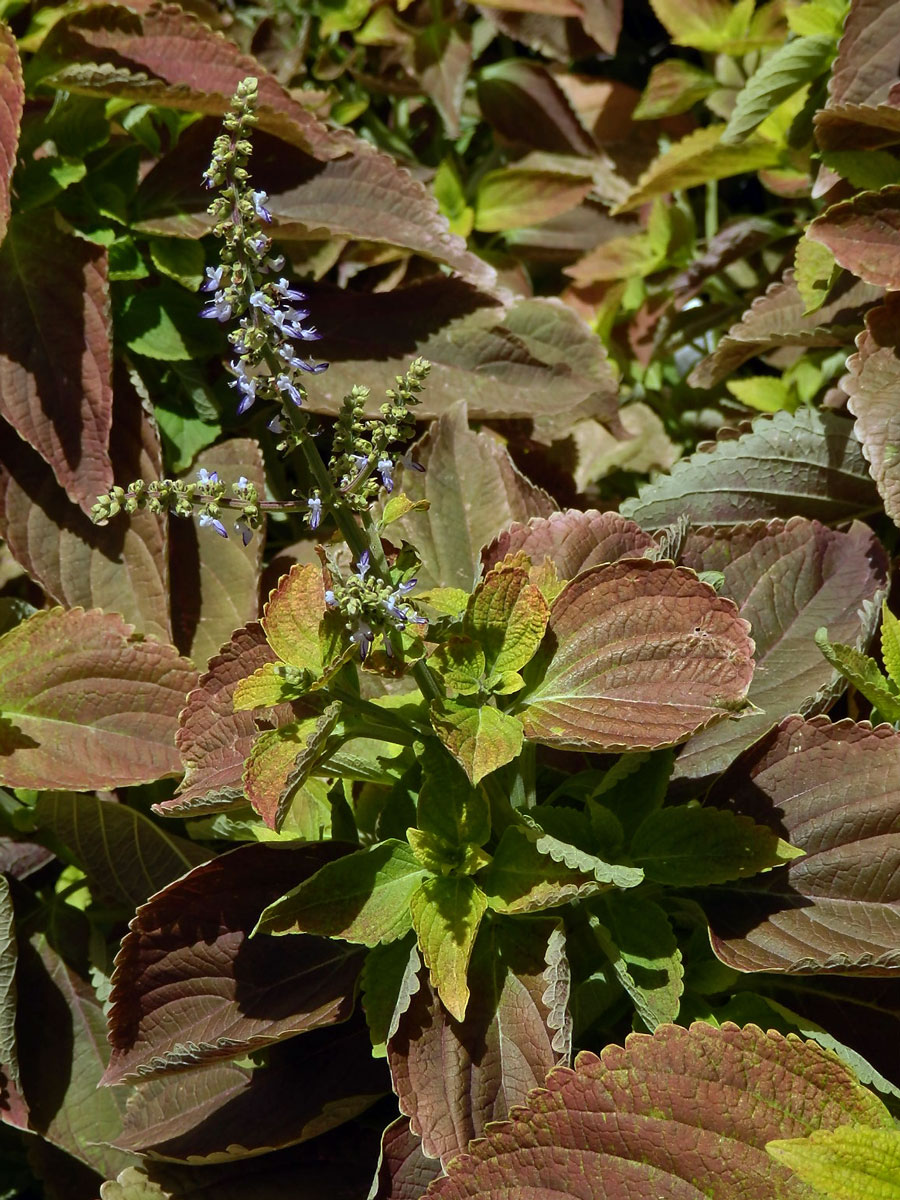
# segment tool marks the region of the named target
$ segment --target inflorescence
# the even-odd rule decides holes
[[[239,400],[237,412],[242,415],[257,399],[292,403],[299,408],[306,396],[303,374],[324,372],[328,363],[316,363],[300,356],[296,344],[319,340],[317,329],[304,323],[310,312],[302,306],[306,294],[293,288],[285,278],[266,278],[284,267],[283,255],[271,256],[272,244],[263,227],[271,222],[266,192],[250,189],[247,165],[253,148],[248,134],[256,122],[257,80],[250,78],[239,83],[231,108],[224,118],[224,132],[215,140],[211,164],[204,174],[205,185],[221,192],[207,210],[216,222],[212,233],[224,241],[219,266],[207,269],[203,290],[214,294],[211,302],[202,309],[201,316],[225,322],[237,319],[238,325],[228,336],[236,354],[230,363]]]
[[[241,415],[258,400],[280,403],[280,412],[268,422],[269,430],[286,436],[279,450],[302,448],[315,484],[310,493],[285,502],[260,500],[256,487],[242,475],[230,488],[216,473],[200,468],[195,482],[167,479],[116,486],[93,505],[92,518],[101,525],[120,512],[133,513],[140,509],[186,517],[198,511],[200,524],[227,538],[226,515],[238,512],[234,525],[246,545],[267,511],[305,511],[310,528],[317,529],[330,509],[348,541],[359,532],[356,514],[367,512],[381,489],[392,492],[398,467],[423,469],[412,461],[407,447],[415,432],[414,410],[431,366],[423,358],[414,359],[405,375],[399,376],[376,416],[365,416],[368,388],[354,387],[345,399],[335,425],[330,461],[326,466],[316,452],[301,405],[307,399],[304,377],[324,371],[328,365],[301,357],[299,344],[315,341],[321,336],[307,321],[306,297],[283,276],[284,256],[272,253],[272,241],[263,228],[271,222],[267,193],[252,188],[248,166],[252,150],[250,135],[256,122],[257,80],[249,78],[239,83],[204,177],[206,187],[220,191],[208,210],[215,221],[213,233],[224,242],[218,266],[207,268],[203,291],[213,294],[200,315],[223,322],[237,322],[229,337],[234,354],[230,365]],[[350,637],[364,659],[381,633],[387,654],[393,653],[391,640],[409,626],[427,622],[402,600],[417,582],[385,567],[373,571],[366,551],[359,556],[355,573],[335,582],[327,595],[328,606],[345,618]]]
[[[325,593],[326,605],[346,618],[346,626],[352,643],[358,647],[361,659],[366,659],[379,632],[383,633],[383,644],[388,657],[393,654],[387,629],[393,629],[402,632],[409,624],[424,625],[428,622],[404,602],[404,597],[415,587],[417,580],[412,578],[397,584],[384,582],[370,575],[369,553],[365,551],[358,560],[355,573],[346,576]]]

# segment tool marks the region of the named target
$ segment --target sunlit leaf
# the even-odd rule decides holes
[[[722,140],[731,143],[740,141],[751,131],[761,124],[777,106],[807,83],[815,79],[826,71],[835,50],[835,39],[827,36],[797,38],[787,42],[764,60],[738,94]]]
[[[196,676],[190,664],[164,643],[134,639],[130,628],[115,614],[55,609],[36,613],[0,638],[0,708],[5,716],[0,724],[0,779],[9,786],[86,789],[141,783],[181,772],[180,760],[174,745],[177,715]]]
[[[410,911],[419,946],[433,986],[450,1014],[461,1022],[465,1017],[470,992],[467,981],[469,962],[480,923],[488,904],[483,893],[469,876],[427,877],[410,899]]]
[[[764,518],[802,516],[835,523],[871,511],[878,498],[868,476],[868,466],[852,424],[845,418],[825,411],[803,408],[793,414],[783,412],[754,420],[749,429],[723,431],[716,442],[701,444],[693,455],[675,464],[671,473],[641,487],[637,497],[622,502],[621,513],[648,529],[656,529],[673,522],[686,510],[696,525],[731,526]]]
[[[900,305],[892,295],[882,305],[868,313],[865,332],[857,339],[858,352],[847,361],[846,391],[850,397],[848,406],[856,418],[856,430],[886,512],[896,523],[900,522],[900,427],[895,400],[897,381],[900,376],[900,339],[896,326]]]
[[[689,1029],[664,1024],[654,1035],[631,1035],[625,1048],[607,1046],[600,1057],[584,1052],[573,1070],[557,1070],[517,1113],[517,1121],[495,1126],[448,1167],[449,1178],[432,1183],[431,1194],[446,1200],[477,1196],[482,1200],[499,1200],[526,1180],[532,1200],[548,1200],[561,1194],[641,1194],[733,1196],[736,1192],[759,1198],[791,1195],[788,1172],[772,1163],[763,1147],[775,1137],[806,1136],[814,1128],[830,1129],[854,1121],[884,1130],[892,1126],[888,1112],[837,1059],[808,1041],[726,1023],[720,1029],[698,1022]]]
[[[794,1172],[796,1176],[829,1200],[891,1200],[896,1195],[900,1169],[900,1131],[849,1125],[844,1125],[832,1130],[817,1130],[805,1138],[773,1140],[767,1144],[766,1150],[774,1159]]]
[[[824,624],[833,640],[864,647],[874,632],[887,578],[884,551],[866,526],[854,522],[846,532],[829,529],[819,523],[796,519],[748,529],[747,546],[732,545],[732,560],[723,565],[723,592],[737,602],[742,616],[750,623],[756,645],[756,670],[747,698],[761,710],[731,725],[707,730],[693,738],[677,758],[675,778],[705,778],[721,772],[735,756],[788,714],[800,711],[810,715],[826,708],[842,688],[813,640],[816,630]],[[729,540],[726,534],[719,543],[725,550]]]
[[[900,846],[895,829],[900,736],[885,724],[876,728],[844,720],[833,725],[825,718],[790,717],[750,749],[714,788],[709,801],[771,827],[807,855],[744,886],[735,885],[710,909],[714,948],[722,960],[742,971],[809,972],[875,975],[897,970],[900,922],[893,883],[900,869]]]
[[[896,290],[900,285],[900,187],[889,186],[877,191],[863,191],[849,199],[833,205],[808,226],[807,236],[830,250],[838,264],[871,285]]]
[[[610,751],[644,749],[672,744],[741,709],[752,674],[752,644],[732,602],[720,596],[690,572],[646,560],[624,560],[619,563],[585,571],[568,584],[553,605],[544,648],[536,661],[544,661],[544,675],[528,695],[528,706],[521,714],[527,738],[550,745]]]

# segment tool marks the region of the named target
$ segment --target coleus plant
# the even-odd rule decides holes
[[[894,1019],[889,977],[897,971],[896,842],[899,736],[890,726],[822,717],[844,686],[831,665],[860,667],[888,590],[888,557],[863,519],[891,502],[886,425],[800,404],[801,372],[739,377],[732,393],[784,411],[722,434],[612,512],[559,509],[486,432],[470,433],[465,407],[429,403],[429,383],[446,401],[461,358],[413,359],[376,416],[358,386],[316,400],[317,387],[344,389],[347,366],[305,356],[314,331],[269,239],[279,210],[247,177],[253,120],[326,164],[350,156],[360,174],[381,161],[332,139],[263,74],[240,87],[206,179],[224,194],[211,215],[226,243],[221,262],[195,271],[211,321],[233,322],[230,408],[272,426],[283,456],[269,475],[298,484],[290,500],[267,497],[257,444],[242,438],[213,447],[190,478],[165,478],[139,398],[151,371],[115,379],[119,418],[87,385],[112,373],[103,305],[108,264],[76,203],[60,207],[82,241],[52,223],[12,222],[7,262],[36,264],[53,236],[90,338],[71,355],[94,402],[80,470],[40,403],[50,387],[26,359],[28,329],[4,317],[5,414],[33,450],[4,477],[5,532],[19,559],[65,609],[14,612],[2,643],[2,767],[16,876],[39,870],[53,851],[66,863],[45,914],[19,883],[4,896],[4,1120],[42,1135],[41,1172],[52,1179],[56,1146],[106,1175],[103,1197],[360,1193],[388,1088],[396,1092],[373,1196],[553,1194],[582,1187],[639,1196],[649,1178],[672,1194],[802,1195],[836,1186],[827,1153],[862,1174],[869,1147],[895,1155],[896,1079],[877,1042]],[[841,276],[807,250],[693,370],[709,386],[778,348],[810,346],[818,388],[833,369],[814,353],[842,347],[884,284]],[[120,97],[135,98],[151,49],[181,39],[235,75],[236,56],[174,10],[102,10],[61,19],[34,75],[86,89],[110,87],[103,53],[116,57]],[[602,355],[577,321],[534,299],[450,329],[443,348],[470,336],[469,373],[521,339],[523,377],[533,370],[543,322],[583,351],[577,375],[542,350],[550,418],[597,388]],[[665,149],[627,207],[739,170],[802,172],[768,129],[747,149],[748,117],[689,137],[672,164]],[[742,104],[802,103],[831,67],[842,13],[822,4],[818,33],[800,25],[780,62],[749,75]],[[729,59],[775,44],[769,15],[724,5],[689,29],[671,6],[656,5],[674,40]],[[242,596],[266,518],[300,519],[322,542],[273,580],[261,622]],[[106,902],[109,933],[137,907],[110,981],[97,902],[66,943],[71,894]],[[120,317],[131,353],[168,331],[136,291]],[[478,278],[482,263],[423,224],[416,248]],[[655,204],[638,250],[677,243],[676,206]],[[112,419],[135,467],[114,485],[99,451]],[[685,267],[666,249],[619,304],[628,321],[652,296],[656,266]],[[828,118],[891,127],[874,92]],[[869,350],[883,371],[888,302],[871,313],[858,378]],[[154,83],[170,103],[216,110],[186,79]],[[165,514],[197,520],[173,523],[176,627],[167,613]],[[56,547],[22,515],[39,491],[42,514],[80,512],[53,525]],[[472,397],[478,415],[519,413],[501,378],[492,395]],[[148,186],[143,213],[162,237],[164,179]],[[448,294],[441,281],[401,299],[397,314]],[[722,245],[682,288],[682,296],[736,251]],[[535,75],[520,64],[485,76],[482,90]],[[153,784],[127,804],[86,791]],[[443,414],[410,452],[416,411]],[[839,50],[833,80],[854,72],[852,36]],[[54,1062],[91,1062],[48,1091]],[[89,531],[82,511],[100,490],[99,529]],[[95,1048],[108,1004],[110,1061]],[[190,160],[190,133],[172,122],[178,153]],[[146,813],[181,820],[175,835]],[[330,439],[315,413],[337,415]],[[833,1018],[864,1010],[872,1023]]]

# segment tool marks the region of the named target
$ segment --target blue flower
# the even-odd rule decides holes
[[[334,591],[330,589],[325,591],[324,596],[326,606],[332,608],[336,606],[336,599]]]
[[[357,574],[360,579],[364,579],[370,568],[370,559],[369,552],[367,549],[360,557],[357,563]]]
[[[255,212],[258,217],[266,223],[272,222],[271,212],[265,207],[268,200],[267,192],[260,190],[250,192],[250,198]]]
[[[288,395],[293,403],[299,408],[302,404],[303,396],[301,392],[288,375],[284,374],[279,374],[276,379],[276,383],[280,391]]]
[[[212,303],[205,306],[199,313],[200,317],[207,318],[216,319],[221,322],[226,322],[232,317],[232,303],[227,299],[224,289],[216,292]]]
[[[354,631],[350,634],[350,641],[359,647],[361,661],[365,661],[371,649],[375,636],[374,632],[367,622],[359,620]]]
[[[200,468],[197,472],[197,478],[200,483],[205,485],[217,483],[218,481],[218,473],[215,471],[209,473],[206,468]]]
[[[308,517],[310,528],[314,530],[318,528],[320,524],[322,515],[322,500],[317,497],[309,497],[307,501],[310,510]]]
[[[223,523],[218,519],[207,513],[202,513],[199,518],[199,523],[201,527],[210,526],[223,538],[227,538],[227,531]]]
[[[419,472],[425,472],[425,467],[412,459],[412,449],[410,448],[398,459],[398,463],[405,469],[410,469]]]
[[[381,478],[383,485],[388,493],[393,492],[394,483],[393,476],[394,464],[391,458],[384,456],[378,460],[376,468]]]
[[[271,285],[276,292],[284,299],[291,300],[302,301],[307,299],[306,294],[298,290],[291,288],[289,282],[284,278],[280,278],[277,282]]]
[[[239,416],[249,409],[255,401],[257,381],[255,377],[250,377],[245,374],[242,364],[239,359],[235,365],[240,368],[237,376],[234,380],[230,381],[228,386],[237,388],[241,398],[236,411]]]
[[[220,288],[225,266],[220,265],[215,268],[208,267],[205,269],[206,279],[202,285],[200,290],[206,292],[215,292]]]
[[[241,516],[235,521],[234,526],[235,530],[241,534],[243,545],[246,547],[252,539],[253,531],[247,523],[245,517]]]

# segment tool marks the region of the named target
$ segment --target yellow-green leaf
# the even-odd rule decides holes
[[[900,620],[887,608],[887,602],[884,602],[882,612],[881,645],[882,656],[887,673],[894,684],[900,687]]]
[[[780,1163],[788,1167],[803,1181],[829,1200],[896,1200],[900,1194],[900,1130],[878,1129],[844,1124],[832,1130],[815,1130],[808,1138],[782,1139],[767,1142],[766,1151]]]
[[[469,876],[427,878],[410,900],[410,910],[419,945],[434,987],[448,1012],[459,1021],[464,1019],[469,997],[467,971],[476,935],[487,905],[486,897]]]

